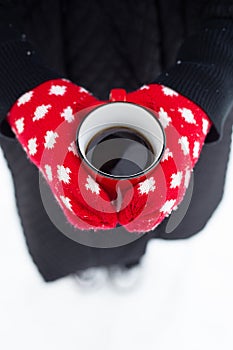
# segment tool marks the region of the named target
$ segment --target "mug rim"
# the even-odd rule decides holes
[[[82,120],[77,129],[75,143],[77,148],[78,154],[82,160],[86,163],[86,165],[99,175],[108,179],[123,180],[128,180],[136,178],[145,175],[151,170],[157,166],[161,159],[164,153],[166,146],[166,135],[163,127],[160,121],[159,120],[150,109],[146,107],[132,102],[126,101],[111,101],[113,102],[109,102],[98,105],[95,108],[88,112]],[[78,138],[80,131],[81,127],[88,116],[94,111],[104,106],[110,104],[130,104],[138,107],[143,109],[147,112],[152,115],[158,124],[162,132],[163,138],[163,144],[162,149],[159,156],[158,157],[153,163],[144,170],[141,171],[135,174],[129,175],[114,175],[106,173],[100,170],[91,164],[91,162],[85,157],[83,155],[79,145]]]

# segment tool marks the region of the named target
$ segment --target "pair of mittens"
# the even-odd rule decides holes
[[[167,87],[156,84],[146,85],[134,92],[127,94],[126,98],[128,102],[132,102],[152,109],[157,115],[164,128],[166,136],[166,148],[162,160],[147,179],[130,188],[124,195],[121,206],[117,211],[108,193],[91,175],[86,168],[82,166],[82,161],[77,153],[75,141],[77,128],[85,115],[82,111],[110,101],[100,101],[82,87],[80,87],[65,79],[55,79],[43,83],[23,95],[14,103],[7,116],[7,120],[30,160],[37,166],[44,176],[54,195],[69,222],[75,227],[82,230],[106,230],[116,227],[118,222],[131,232],[147,232],[156,227],[182,200],[189,183],[190,175],[199,157],[206,136],[209,130],[211,123],[204,111],[190,100]]]

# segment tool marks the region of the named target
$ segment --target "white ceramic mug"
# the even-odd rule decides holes
[[[154,111],[140,105],[125,101],[114,101],[112,102],[99,105],[90,111],[84,118],[78,127],[76,140],[77,144],[77,149],[80,157],[82,158],[83,162],[93,174],[96,178],[108,191],[111,190],[113,198],[116,196],[116,185],[119,181],[123,185],[124,180],[130,181],[133,184],[141,181],[145,176],[149,176],[150,172],[154,169],[161,159],[165,149],[166,143],[165,132]],[[147,168],[141,170],[140,172],[125,176],[120,174],[116,175],[108,174],[95,167],[87,158],[87,146],[94,136],[110,127],[126,127],[134,130],[141,134],[149,143],[153,151],[154,158]],[[112,146],[112,159],[117,158],[117,149]],[[130,161],[134,161],[131,153]],[[124,156],[127,158],[127,152]]]

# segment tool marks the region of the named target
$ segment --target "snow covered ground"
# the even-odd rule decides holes
[[[172,241],[154,240],[150,242],[143,264],[142,275],[137,285],[130,291],[120,291],[107,282],[97,289],[82,289],[71,276],[49,284],[43,282],[27,251],[16,211],[11,176],[6,166],[0,149],[0,202],[1,224],[0,247],[0,348],[4,350],[22,349],[27,350],[62,350],[66,349],[95,350],[141,349],[150,350],[202,350],[206,349],[217,350],[221,349],[228,350],[233,349],[233,240],[232,217],[233,187],[230,177],[233,173],[233,151],[228,168],[224,198],[206,227],[201,233],[188,240]]]

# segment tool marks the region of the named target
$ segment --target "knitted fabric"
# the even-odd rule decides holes
[[[157,84],[149,84],[142,87],[137,91],[127,94],[127,101],[136,103],[143,106],[151,109],[155,112],[164,129],[166,137],[166,148],[162,159],[152,172],[149,173],[146,180],[136,185],[125,194],[122,208],[118,214],[118,220],[129,232],[140,231],[147,232],[157,227],[162,221],[166,217],[171,213],[173,209],[177,209],[182,200],[190,182],[191,174],[195,165],[199,158],[203,144],[212,124],[209,118],[201,108],[185,97],[173,90],[165,86]],[[125,202],[129,203],[126,207]]]
[[[85,170],[84,167],[80,167],[81,161],[76,152],[75,146],[76,132],[81,116],[75,113],[89,106],[97,105],[98,101],[84,89],[64,79],[56,79],[44,83],[29,91],[19,98],[8,113],[7,119],[29,158],[41,171],[48,183],[56,199],[61,207],[69,222],[80,229],[100,229],[114,228],[118,219],[107,194],[90,176]]]
[[[117,211],[109,195],[103,187],[96,181],[82,164],[76,150],[76,131],[85,114],[80,112],[90,107],[109,102],[96,99],[89,92],[65,79],[54,79],[46,82],[27,92],[16,101],[8,113],[7,119],[13,131],[26,152],[28,157],[41,171],[68,220],[71,224],[82,230],[97,229],[105,230],[115,227],[119,223],[131,232],[146,232],[151,230],[155,227],[178,206],[182,200],[189,183],[191,173],[199,157],[206,136],[209,130],[211,123],[204,111],[187,98],[164,86],[156,84],[145,85],[137,91],[126,94],[126,100],[151,109],[156,112],[158,117],[164,128],[166,136],[166,147],[164,155],[161,161],[148,178],[130,188],[123,196],[120,210]]]

